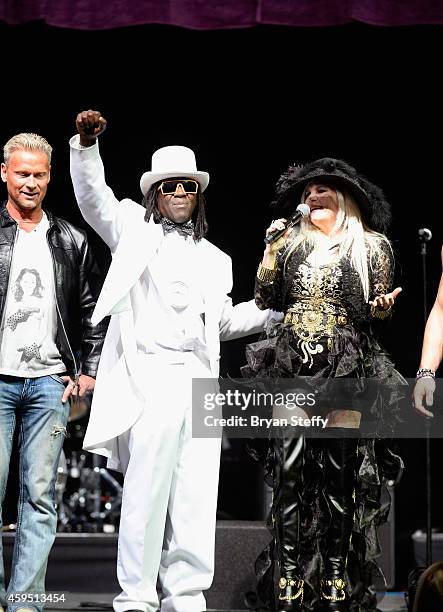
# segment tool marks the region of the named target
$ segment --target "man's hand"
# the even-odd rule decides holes
[[[423,400],[426,399],[426,406],[433,406],[433,396],[436,386],[434,378],[430,376],[426,376],[418,379],[416,382],[413,393],[413,405],[415,410],[419,415],[427,417],[432,417],[435,415],[423,406]]]
[[[80,398],[84,396],[86,392],[93,391],[95,384],[95,379],[87,375],[81,374],[76,385],[70,376],[62,376],[63,380],[67,383],[62,399],[62,403],[65,403],[71,395],[76,396],[78,395]]]
[[[94,144],[98,136],[103,133],[106,128],[107,122],[101,115],[100,111],[90,110],[83,111],[78,114],[76,120],[76,127],[80,137],[80,144],[83,146],[90,146]]]

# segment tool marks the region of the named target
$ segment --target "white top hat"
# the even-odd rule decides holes
[[[195,155],[191,149],[183,146],[167,146],[159,149],[152,154],[151,171],[145,172],[142,176],[140,182],[141,192],[145,195],[153,184],[163,179],[167,179],[176,177],[191,178],[195,180],[199,183],[202,193],[209,184],[209,173],[197,170]]]

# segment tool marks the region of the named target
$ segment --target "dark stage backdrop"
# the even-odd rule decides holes
[[[46,202],[54,211],[81,226],[69,177],[68,145],[77,112],[89,108],[99,109],[110,124],[100,143],[108,180],[118,198],[131,197],[140,202],[139,177],[149,167],[152,152],[163,145],[184,144],[196,150],[199,168],[212,174],[207,194],[210,240],[233,256],[235,286],[232,295],[235,302],[251,298],[256,268],[262,251],[264,230],[272,217],[268,207],[275,180],[288,164],[328,155],[346,159],[384,189],[393,206],[394,222],[390,236],[397,256],[397,283],[403,287],[392,323],[388,324],[383,340],[401,372],[410,378],[418,367],[423,325],[421,270],[417,229],[428,226],[435,235],[429,247],[428,296],[433,301],[440,275],[440,252],[442,240],[441,144],[442,140],[441,97],[439,93],[442,27],[434,26],[379,28],[357,23],[327,28],[258,27],[247,29],[198,31],[163,25],[154,25],[93,32],[68,30],[37,23],[13,26],[0,24],[3,58],[0,144],[19,131],[34,131],[46,136],[54,147],[53,174]],[[397,491],[397,532],[405,565],[410,563],[409,532],[424,524],[424,444],[405,440],[399,445],[408,467]],[[252,469],[242,454],[243,474],[233,463],[240,452],[237,443],[225,455],[220,500],[223,517],[257,518],[257,493],[246,490],[245,481],[258,486],[258,479],[242,477]],[[244,359],[245,339],[222,346],[222,370],[236,376]],[[95,252],[105,272],[110,259],[105,245],[88,229]],[[443,507],[435,503],[435,525],[442,525]],[[434,466],[441,464],[439,440],[434,443]]]

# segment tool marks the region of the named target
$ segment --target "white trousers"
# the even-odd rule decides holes
[[[145,360],[147,399],[144,413],[131,429],[118,439],[120,455],[127,455],[119,535],[117,573],[122,592],[114,600],[114,609],[118,612],[134,609],[153,612],[160,607],[156,587],[158,577],[163,597],[160,604],[161,612],[203,612],[207,607],[202,591],[209,588],[213,580],[216,515],[221,439],[192,438],[191,390],[193,377],[210,377],[209,370],[194,355],[187,353],[181,357],[182,362],[170,364],[155,356],[139,357]]]

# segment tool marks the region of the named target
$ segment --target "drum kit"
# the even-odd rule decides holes
[[[67,428],[67,436],[64,443],[58,467],[56,483],[56,500],[58,512],[58,532],[67,532],[112,533],[118,531],[122,494],[122,483],[120,475],[111,473],[105,466],[106,461],[104,457],[81,450],[89,416],[91,396],[71,403],[70,413]]]

